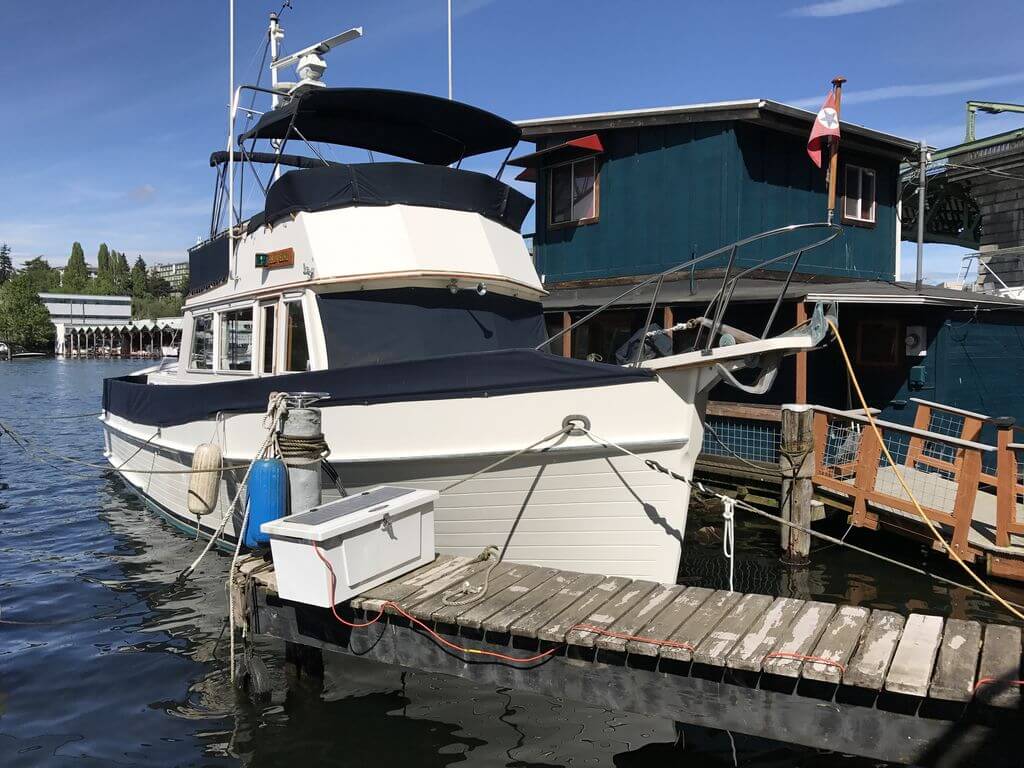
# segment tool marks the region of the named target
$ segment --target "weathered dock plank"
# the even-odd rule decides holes
[[[799,677],[803,661],[799,657],[808,655],[815,645],[828,624],[836,609],[836,605],[815,601],[810,601],[805,603],[798,614],[782,634],[782,638],[767,656],[762,664],[763,671],[786,677]]]
[[[624,577],[609,577],[604,579],[597,585],[585,593],[561,613],[554,617],[543,627],[539,631],[537,637],[542,640],[552,642],[564,642],[569,631],[593,612],[608,602],[631,584],[631,580]]]
[[[841,606],[837,611],[823,633],[817,645],[810,655],[815,658],[828,660],[832,664],[816,661],[805,662],[802,669],[802,676],[808,679],[839,684],[848,661],[852,656],[866,626],[871,613],[869,609],[855,606]]]
[[[665,608],[637,633],[639,637],[662,641],[666,640],[690,615],[714,593],[713,589],[702,587],[687,587],[675,586],[675,596]],[[658,643],[640,640],[629,640],[626,646],[627,652],[647,656],[657,656],[661,647]]]
[[[605,577],[595,574],[584,574],[571,583],[563,587],[550,598],[530,612],[514,620],[510,628],[511,633],[520,636],[536,638],[539,631],[591,589],[601,583]]]
[[[747,631],[764,613],[771,605],[774,600],[768,595],[746,594],[734,605],[732,609],[712,630],[697,647],[692,656],[695,662],[718,666],[725,666],[729,654],[739,640]]]
[[[641,600],[629,611],[608,628],[609,630],[621,635],[636,636],[639,631],[665,608],[677,594],[677,588],[670,585],[659,585],[645,597]],[[600,636],[595,644],[601,649],[621,652],[625,651],[628,640],[623,637]]]
[[[885,682],[885,690],[893,692],[922,697],[926,696],[941,640],[943,629],[943,618],[938,616],[918,614],[912,614],[907,620],[891,663]]]
[[[727,666],[732,669],[759,672],[765,656],[780,642],[782,634],[804,605],[804,601],[794,598],[778,597],[761,617],[735,645],[727,660]]]
[[[614,597],[580,622],[578,626],[566,635],[566,642],[571,645],[594,647],[602,634],[581,627],[585,626],[607,630],[659,586],[653,582],[637,580],[631,583]]]
[[[562,588],[570,584],[582,575],[575,572],[559,571],[555,570],[552,576],[530,589],[513,602],[486,619],[482,623],[483,629],[490,632],[508,632],[511,625],[516,619],[532,611],[555,594]]]
[[[977,683],[975,685],[975,695],[978,700],[991,706],[1001,708],[1019,708],[1020,696],[1021,635],[1021,628],[1007,625],[988,625],[985,630]]]
[[[719,590],[711,596],[668,638],[673,645],[661,646],[660,653],[661,657],[683,661],[691,661],[693,652],[701,642],[742,597],[741,593]]]
[[[442,617],[457,616],[469,609],[475,602],[462,605],[448,605],[445,598],[457,601],[470,600],[474,595],[460,593],[461,582],[456,582],[444,591],[417,605],[413,614],[424,620],[446,620]],[[469,589],[483,587],[487,581],[487,594],[476,602],[482,602],[487,595],[499,592],[525,576],[527,567],[521,566],[517,567],[511,563],[501,562],[493,567],[489,578],[484,568],[472,577],[464,580]]]
[[[929,696],[935,699],[964,702],[969,701],[973,694],[975,678],[981,648],[982,628],[979,622],[956,619],[947,619],[933,677],[929,689]]]
[[[470,564],[471,558],[441,555],[432,562],[400,578],[370,590],[352,599],[349,604],[354,608],[362,608],[366,610],[379,610],[383,603],[389,601],[398,602],[430,583]]]
[[[513,584],[483,600],[464,613],[459,618],[459,624],[465,627],[478,630],[483,628],[484,621],[495,615],[526,595],[533,589],[543,584],[551,579],[558,573],[557,569],[547,568],[538,568],[531,566],[523,566],[528,569],[525,576]]]
[[[414,592],[399,600],[394,601],[404,610],[414,615],[418,613],[417,609],[419,605],[429,601],[436,596],[465,581],[470,581],[472,577],[486,569],[490,564],[486,562],[473,560],[459,568],[425,584]],[[384,606],[389,613],[398,613],[393,607]]]
[[[905,621],[904,616],[888,611],[874,610],[872,613],[861,641],[843,676],[843,684],[878,691],[882,688],[888,668],[900,637]]]

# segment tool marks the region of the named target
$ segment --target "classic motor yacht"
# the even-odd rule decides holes
[[[689,502],[689,485],[644,465],[648,459],[689,480],[702,442],[702,418],[709,389],[724,378],[739,387],[766,389],[782,357],[819,345],[827,328],[819,306],[807,325],[769,339],[746,334],[721,323],[733,280],[745,272],[727,269],[718,299],[704,315],[678,327],[667,354],[657,358],[650,340],[668,337],[648,320],[633,364],[622,366],[567,358],[551,353],[540,303],[546,292],[519,230],[533,201],[495,176],[458,167],[468,158],[514,148],[521,135],[515,123],[467,104],[423,94],[369,88],[329,88],[307,77],[298,86],[248,90],[271,94],[276,104],[210,160],[218,177],[209,239],[189,251],[190,281],[178,362],[105,382],[102,419],[108,460],[149,505],[185,530],[235,543],[235,523],[223,520],[245,471],[265,439],[264,411],[273,392],[318,392],[330,468],[351,492],[385,483],[444,490],[434,511],[438,551],[473,556],[492,543],[511,561],[669,582],[676,579]],[[225,466],[216,511],[199,517],[189,513],[186,496],[194,453],[205,442],[219,445]],[[325,147],[353,147],[397,159],[348,164],[325,159]],[[249,190],[266,185],[262,209],[243,219],[238,209],[247,168]],[[580,425],[479,476],[478,471],[568,425]],[[710,258],[733,260],[736,248],[775,233],[765,233],[680,265],[672,272]],[[229,137],[234,131],[242,86],[233,93]],[[735,373],[753,367],[755,384],[742,384]],[[311,155],[286,153],[290,142],[309,148]],[[785,229],[824,227],[827,242],[836,230],[815,223]],[[640,284],[656,292],[665,274]],[[324,497],[338,494],[334,483],[324,479]]]

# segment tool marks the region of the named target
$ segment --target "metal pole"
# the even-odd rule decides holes
[[[448,44],[448,96],[449,100],[453,100],[453,86],[452,63],[452,0],[448,0],[447,5],[447,30],[448,36],[447,40]]]
[[[284,35],[279,26],[279,18],[277,13],[272,12],[270,16],[269,31],[268,29],[270,52],[270,67],[271,89],[275,92],[271,97],[271,107],[275,110],[279,105],[280,99],[277,93],[278,81],[278,70],[274,65],[279,57],[279,44]],[[281,176],[281,170],[279,165],[275,165],[272,177],[275,181]],[[276,139],[270,142],[278,153],[282,142]]]
[[[922,290],[923,276],[923,259],[927,184],[926,180],[927,158],[927,145],[922,140],[919,145],[919,191],[917,225],[916,269],[915,284],[915,289],[919,294]]]
[[[829,144],[830,155],[829,164],[828,187],[828,204],[827,223],[831,225],[834,219],[836,200],[836,192],[838,169],[838,141],[836,137],[829,137]],[[841,108],[842,88],[846,80],[843,76],[838,76],[832,80],[833,89],[835,96],[835,106],[837,120],[841,120]]]

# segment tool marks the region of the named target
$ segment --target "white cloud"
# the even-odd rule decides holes
[[[899,5],[907,0],[828,0],[794,8],[787,15],[820,18],[825,18],[855,14],[879,10]]]
[[[896,99],[923,98],[970,93],[976,93],[980,90],[1024,82],[1024,72],[1018,72],[982,78],[924,83],[891,85],[872,89],[856,90],[844,88],[842,96],[843,105],[869,103]],[[820,106],[823,96],[819,95],[789,102],[796,106],[815,107]]]

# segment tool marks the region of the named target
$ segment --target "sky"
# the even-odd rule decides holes
[[[816,110],[837,73],[846,76],[842,118],[941,148],[962,141],[966,99],[1024,103],[1024,64],[1019,57],[1019,32],[1024,24],[1024,4],[1017,0],[740,0],[655,2],[644,0],[454,0],[454,96],[513,119],[748,98],[768,98]],[[42,254],[54,265],[65,263],[73,241],[81,241],[91,264],[100,242],[151,263],[185,260],[185,250],[208,232],[214,176],[208,153],[225,146],[228,95],[227,0],[67,0],[4,4],[5,40],[0,76],[7,84],[0,128],[0,241],[11,245],[16,262]],[[333,0],[293,0],[282,16],[286,54],[352,26],[363,26],[365,36],[328,54],[328,84],[395,88],[447,94],[446,0],[378,0],[368,3]],[[236,79],[254,83],[263,46],[268,11],[279,8],[280,0],[236,0]],[[925,277],[936,281],[956,274],[959,250],[931,245],[926,252]],[[1024,115],[978,116],[979,136],[1024,126]],[[904,276],[913,268],[913,245],[904,245]]]

